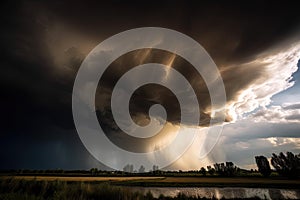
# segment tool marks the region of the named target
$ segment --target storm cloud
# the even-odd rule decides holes
[[[30,167],[39,168],[56,167],[73,168],[94,166],[96,162],[86,151],[78,139],[72,117],[72,90],[77,71],[86,55],[99,43],[112,35],[133,28],[154,26],[177,30],[193,38],[203,46],[217,65],[224,81],[227,98],[227,109],[226,122],[233,122],[241,118],[244,114],[269,105],[272,96],[293,86],[292,74],[297,71],[297,63],[299,59],[299,14],[296,3],[283,4],[279,2],[259,2],[239,4],[235,2],[222,3],[218,2],[202,3],[169,1],[148,3],[131,2],[91,3],[84,5],[80,2],[55,1],[51,3],[44,3],[33,1],[23,1],[18,4],[7,2],[1,8],[2,23],[1,40],[2,51],[1,55],[2,59],[0,79],[3,96],[0,101],[3,108],[1,119],[0,136],[3,143],[19,144],[24,140],[22,147],[26,149],[23,153],[31,159],[14,159],[18,155],[14,150],[19,145],[1,145],[1,152],[8,150],[9,155],[0,154],[4,164],[0,168],[15,168]],[[183,74],[189,81],[196,92],[200,104],[201,118],[199,126],[206,127],[211,117],[210,98],[204,81],[185,60],[169,52],[145,49],[124,55],[114,62],[101,80],[103,87],[98,88],[96,100],[97,115],[105,115],[105,120],[98,122],[108,131],[112,140],[126,148],[132,147],[133,141],[124,142],[124,138],[117,137],[119,132],[109,111],[110,96],[113,86],[120,76],[131,68],[144,63],[157,62],[169,65]],[[167,129],[176,129],[180,115],[176,98],[165,88],[154,85],[141,88],[135,93],[130,105],[130,111],[135,122],[147,123],[149,106],[158,103],[164,105],[168,113]],[[272,116],[272,120],[277,120],[276,116],[289,122],[299,122],[298,104],[271,108],[253,114],[254,119],[260,117],[268,120],[268,116]],[[47,149],[57,149],[59,144],[67,148],[65,158],[72,154],[70,149],[76,148],[78,155],[88,159],[71,159],[65,164],[59,153],[54,153]],[[53,159],[57,156],[57,165],[37,160],[32,156],[43,144],[50,144],[43,151],[45,155],[50,155]],[[143,151],[153,146],[162,139],[157,137],[155,140],[135,146],[135,151]],[[81,166],[80,162],[93,163]],[[68,138],[72,138],[73,143],[68,143]]]

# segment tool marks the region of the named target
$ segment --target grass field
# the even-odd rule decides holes
[[[113,182],[120,181],[125,181],[144,180],[156,180],[164,179],[164,177],[72,177],[54,176],[3,176],[0,178],[4,179],[8,179],[12,178],[16,179],[35,180],[53,181],[57,180],[60,181],[66,181],[85,182],[108,182],[115,181]]]
[[[44,181],[55,181],[78,182],[108,182],[114,185],[125,186],[140,186],[149,187],[153,186],[160,187],[250,187],[281,188],[300,188],[300,179],[294,180],[284,179],[276,177],[262,178],[264,177],[73,177],[51,176],[2,176],[1,179],[23,179],[27,180]]]
[[[159,199],[163,200],[186,199],[208,199],[204,197],[188,197],[180,193],[174,197],[168,197],[162,196],[154,198],[150,191],[146,194],[139,190],[137,191],[131,190],[130,186],[147,187],[231,187],[265,188],[282,188],[296,189],[300,188],[300,180],[289,180],[276,177],[269,178],[257,177],[141,177],[85,177],[42,176],[0,176],[0,199],[4,199],[8,200],[13,199],[28,200],[57,199],[76,199],[80,200],[87,199],[100,199],[139,200],[146,200]],[[247,199],[259,199],[255,197]]]

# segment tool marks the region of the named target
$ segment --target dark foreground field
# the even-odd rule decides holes
[[[33,181],[52,181],[71,182],[75,182],[104,183],[104,182],[119,186],[133,186],[156,187],[240,187],[263,188],[278,188],[282,189],[287,188],[292,189],[296,189],[300,188],[300,180],[298,179],[293,180],[276,177],[262,178],[264,177],[165,177],[161,176],[145,177],[141,176],[129,177],[75,177],[53,176],[2,176],[2,179],[11,179]]]
[[[290,180],[275,178],[243,177],[228,178],[216,177],[77,177],[33,176],[2,176],[0,179],[0,199],[125,199],[181,199],[206,199],[208,198],[188,197],[182,194],[178,194],[177,197],[165,197],[162,195],[158,198],[154,198],[150,192],[146,194],[138,191],[133,192],[127,187],[122,186],[141,186],[150,187],[154,186],[159,187],[249,187],[272,188],[300,188],[300,180]]]

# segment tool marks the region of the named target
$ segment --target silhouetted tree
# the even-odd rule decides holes
[[[296,155],[295,155],[291,152],[287,152],[287,154],[285,156],[282,152],[277,155],[274,153],[272,154],[271,163],[276,170],[280,175],[285,176],[291,178],[295,178],[299,176],[300,174],[300,154]]]
[[[98,170],[97,168],[96,168],[91,168],[90,171],[91,175],[95,176],[96,174],[97,176]]]
[[[134,169],[133,170],[133,165],[131,164],[127,164],[124,168],[123,166],[123,170],[124,172],[133,173]]]
[[[226,168],[225,168],[227,176],[232,176],[236,175],[239,170],[239,168],[235,166],[234,166],[233,162],[226,162]]]
[[[224,163],[215,163],[214,166],[216,173],[217,173],[222,176],[232,176],[236,175],[239,169],[238,167],[234,166],[233,162],[228,162]]]
[[[208,173],[211,175],[214,175],[215,173],[215,169],[210,166],[207,166]]]
[[[145,167],[142,165],[141,165],[138,172],[140,173],[144,173],[145,171]]]
[[[200,172],[203,176],[206,176],[206,172],[207,172],[205,168],[203,167],[201,167]]]
[[[159,167],[155,165],[153,165],[153,171],[158,171],[159,169]]]
[[[259,171],[264,177],[266,177],[270,176],[271,172],[271,169],[268,161],[266,157],[262,156],[255,156],[256,163]]]

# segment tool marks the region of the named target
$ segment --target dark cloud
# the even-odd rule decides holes
[[[295,120],[300,121],[300,114],[294,114],[290,115],[284,118],[287,120]]]
[[[147,26],[155,26],[169,28],[185,33],[198,41],[210,54],[222,72],[229,101],[235,99],[236,94],[258,77],[264,72],[263,66],[239,68],[240,64],[252,59],[259,53],[282,41],[299,28],[299,15],[297,4],[293,2],[285,3],[268,1],[236,4],[236,2],[205,2],[201,3],[178,1],[164,1],[147,3],[135,1],[127,2],[116,1],[103,3],[91,2],[84,4],[79,1],[54,1],[50,3],[33,1],[21,1],[20,3],[8,2],[3,3],[1,9],[1,23],[2,27],[0,43],[2,48],[1,61],[0,87],[2,94],[1,102],[2,108],[0,135],[2,143],[0,151],[4,152],[8,149],[8,154],[2,154],[0,159],[4,159],[6,164],[1,168],[40,167],[56,167],[54,158],[61,159],[59,152],[50,153],[49,149],[58,144],[69,150],[64,151],[67,157],[72,154],[72,149],[82,149],[75,153],[79,156],[87,156],[83,146],[79,144],[72,117],[71,102],[72,88],[76,73],[82,60],[95,45],[112,35],[128,29]],[[130,105],[133,116],[139,116],[147,113],[149,106],[155,103],[163,103],[168,109],[168,120],[173,123],[179,122],[176,100],[164,88],[155,86],[147,86],[137,91]],[[200,108],[202,112],[202,125],[206,125],[209,118],[207,111],[210,101],[206,86],[201,79],[187,63],[177,57],[173,66],[185,75],[193,85],[201,102]],[[49,146],[43,147],[41,151],[53,156],[51,161],[43,160],[44,164],[39,166],[34,160],[34,153],[39,147],[23,152],[21,156],[14,150],[19,147],[25,148],[46,143],[50,139]],[[114,82],[124,71],[117,71],[113,66],[103,81],[105,85],[104,94],[110,94],[110,89]],[[69,168],[71,166],[88,167],[94,164],[79,165],[83,160],[77,160],[75,155],[60,167]],[[153,60],[164,62],[170,55],[161,56],[162,52],[153,52],[153,56],[147,57],[148,61]],[[128,66],[135,65],[135,59],[130,64],[129,57],[122,57],[119,61],[123,60]],[[17,162],[14,157],[20,158],[30,156],[28,160]],[[96,101],[106,107],[109,99]],[[110,120],[106,125],[110,130],[114,127]],[[71,143],[68,138],[77,142]],[[43,158],[39,155],[37,161]],[[249,74],[245,78],[242,74]]]
[[[250,118],[254,119],[256,121],[266,121],[275,123],[280,122],[299,122],[300,120],[300,110],[299,103],[293,103],[295,104],[289,103],[288,105],[282,106],[271,106],[267,108],[261,109],[252,115],[251,116]]]
[[[300,109],[300,103],[298,103],[289,105],[283,107],[283,109],[288,110]]]

